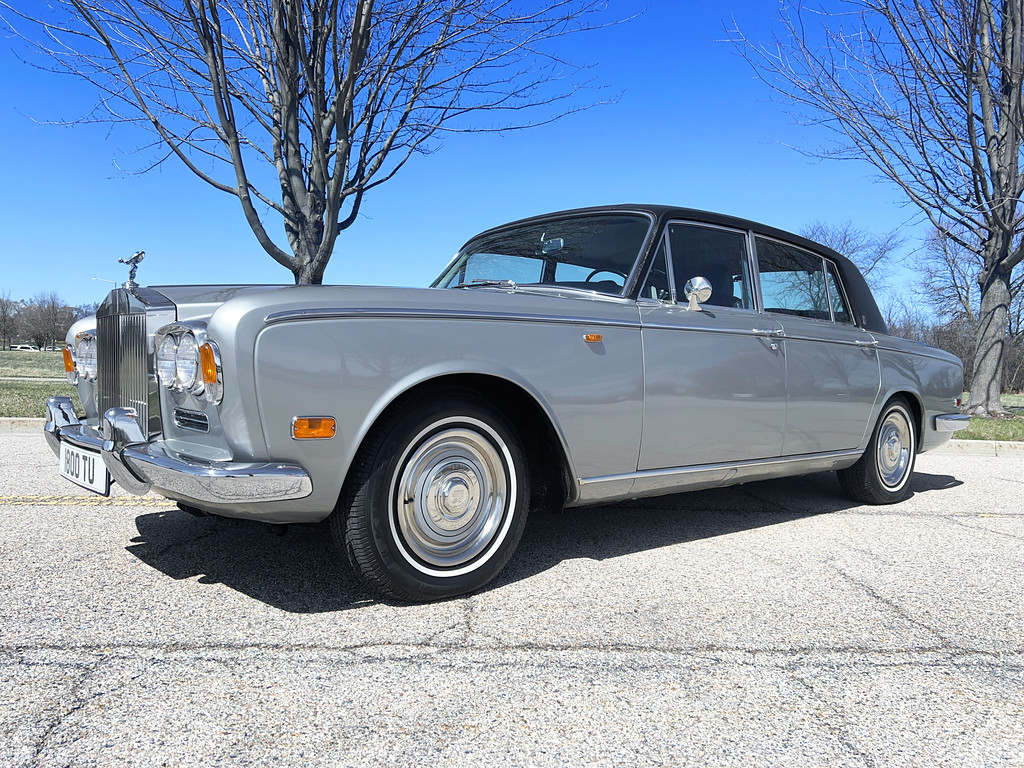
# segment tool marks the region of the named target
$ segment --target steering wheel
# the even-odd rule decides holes
[[[624,285],[627,275],[617,270],[606,268],[597,268],[590,272],[583,282],[591,282],[595,276],[604,273],[609,273],[621,278]]]

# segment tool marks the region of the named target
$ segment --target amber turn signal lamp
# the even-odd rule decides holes
[[[208,343],[204,343],[199,349],[200,357],[200,364],[203,382],[207,385],[216,384],[218,380],[217,363],[215,353],[212,345]]]
[[[588,343],[598,343],[603,341],[603,335],[596,333],[589,333],[584,335],[584,340]]]
[[[72,373],[75,369],[75,364],[70,347],[64,347],[63,351],[63,362],[66,373]]]
[[[297,440],[308,439],[331,439],[336,433],[336,419],[332,417],[296,417],[292,423],[292,437]]]

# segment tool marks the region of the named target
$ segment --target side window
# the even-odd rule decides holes
[[[756,242],[761,288],[765,311],[832,321],[823,259],[810,253],[776,241],[757,238]]]
[[[835,266],[832,262],[827,262],[827,268],[826,273],[829,293],[832,305],[834,320],[838,323],[853,324],[853,320],[847,304]]]
[[[668,228],[669,253],[678,300],[683,301],[683,286],[693,277],[702,276],[709,280],[712,286],[712,295],[705,305],[749,309],[753,307],[747,252],[747,241],[745,233],[692,224],[670,224]]]
[[[641,293],[641,297],[664,301],[670,300],[671,293],[667,268],[666,241],[663,236],[656,254],[655,259]]]

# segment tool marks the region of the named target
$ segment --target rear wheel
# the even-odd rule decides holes
[[[916,454],[916,434],[912,412],[904,397],[893,397],[883,408],[866,451],[856,464],[837,473],[841,486],[848,495],[861,502],[872,504],[890,504],[903,500],[909,494],[909,480],[913,471]]]
[[[365,582],[387,596],[410,601],[434,600],[474,591],[494,579],[514,552],[525,526],[530,494],[526,461],[517,435],[504,416],[473,392],[449,393],[387,416],[370,433],[359,453],[331,523],[332,534],[344,548],[353,567]]]

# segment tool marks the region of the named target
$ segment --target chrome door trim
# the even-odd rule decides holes
[[[776,329],[763,329],[751,328],[747,329],[737,328],[724,328],[690,325],[681,325],[659,322],[643,322],[643,330],[654,330],[733,335],[740,335],[745,336],[749,335],[765,337],[771,336],[784,338],[784,332],[782,328]],[[730,311],[741,312],[749,312],[749,310],[737,310]]]

